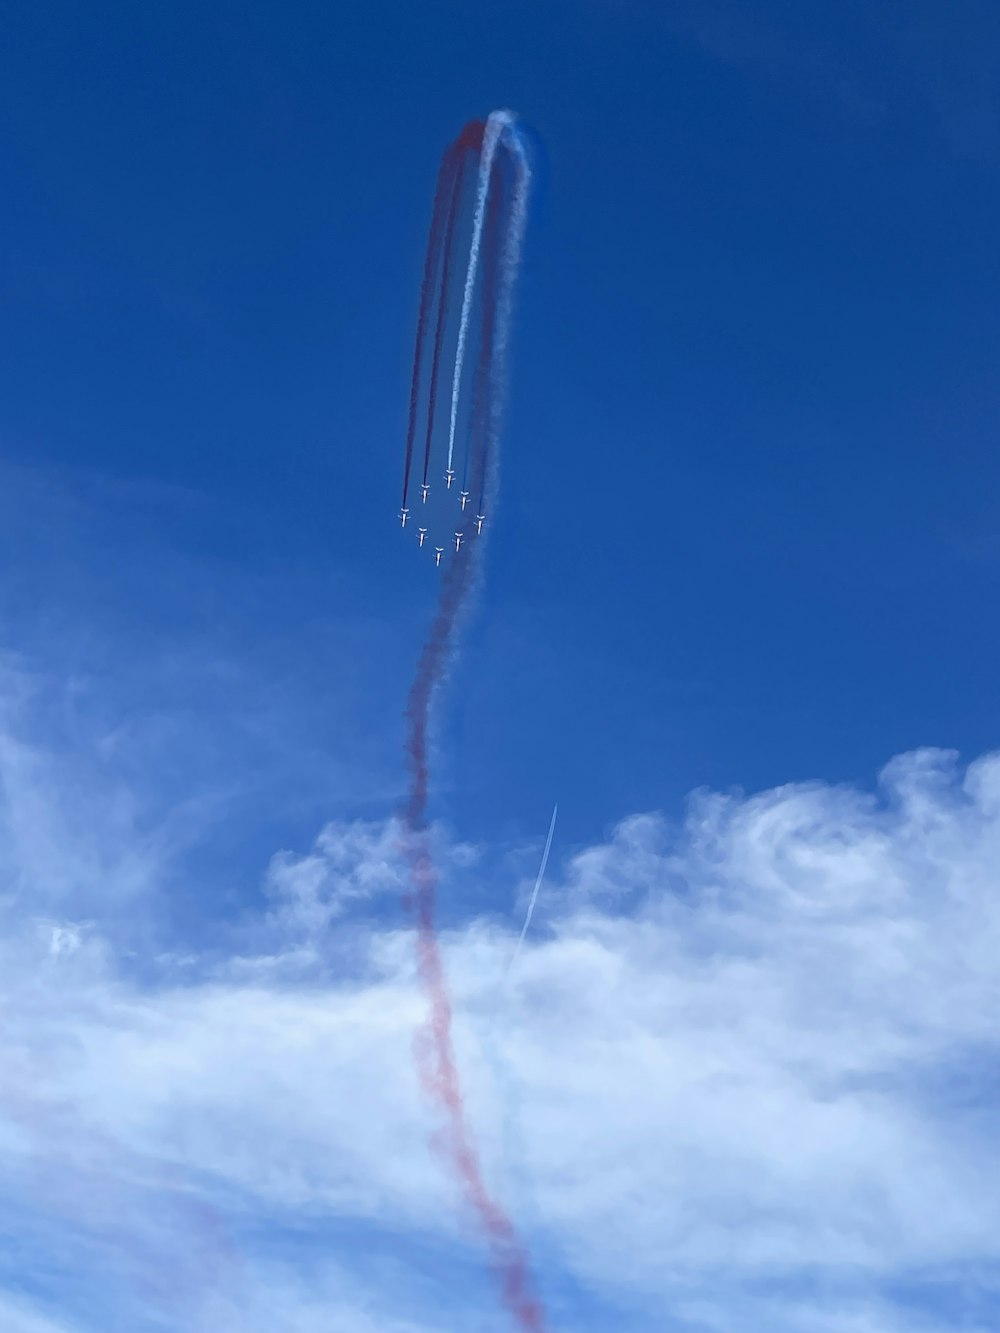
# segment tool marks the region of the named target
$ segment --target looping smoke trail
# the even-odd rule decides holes
[[[451,175],[451,154],[449,150],[441,164],[433,209],[429,243],[426,251],[418,314],[416,344],[411,380],[402,497],[402,508],[406,510],[421,380],[423,350],[428,313],[435,280],[439,248],[438,236],[442,226],[443,214],[443,198],[446,185]]]
[[[416,340],[410,390],[402,499],[402,508],[406,510],[417,420],[427,322],[432,305],[441,250],[441,237],[449,200],[461,187],[455,178],[460,175],[466,149],[478,149],[482,142],[485,127],[481,121],[471,121],[463,129],[458,138],[445,153],[439,171],[433,206],[429,239],[425,257],[418,312]],[[442,290],[442,301],[446,293]]]
[[[422,482],[427,486],[436,413],[436,407],[440,365],[448,307],[446,298],[449,291],[455,228],[461,200],[464,171],[464,153],[454,171],[443,245],[443,261],[428,394],[428,404]],[[418,327],[418,341],[421,332]]]
[[[471,460],[473,471],[473,487],[478,493],[479,503],[477,512],[484,513],[485,493],[490,474],[489,465],[489,426],[492,404],[497,390],[497,367],[495,361],[496,326],[498,303],[499,266],[502,252],[500,247],[501,211],[504,203],[500,174],[494,166],[482,234],[482,243],[484,276],[482,298],[482,322],[478,361],[473,379],[472,409],[463,465],[462,491],[469,490],[469,468]]]
[[[495,336],[492,348],[491,371],[493,382],[488,409],[478,506],[480,514],[484,512],[487,488],[495,485],[498,456],[499,429],[506,386],[506,367],[513,302],[514,281],[520,265],[526,221],[530,171],[524,147],[511,120],[503,126],[502,135],[513,156],[516,171],[507,229],[502,254],[499,260],[499,286],[495,317]]]
[[[464,1106],[453,1043],[453,1014],[435,922],[437,883],[427,822],[428,787],[428,732],[431,707],[453,651],[460,617],[473,587],[480,544],[472,540],[472,517],[464,524],[465,543],[459,542],[443,574],[439,602],[417,665],[406,708],[406,756],[411,779],[404,813],[404,844],[410,868],[416,929],[418,972],[429,1002],[428,1020],[415,1046],[421,1083],[445,1112],[446,1121],[441,1144],[484,1231],[504,1302],[525,1333],[545,1333],[544,1312],[532,1292],[528,1260],[511,1220],[489,1192]],[[515,151],[520,193],[515,187],[512,212],[505,225],[499,182],[494,186],[494,161],[500,136],[513,137],[513,120],[509,113],[493,113],[482,137],[479,185],[459,339],[460,354],[464,356],[480,246],[487,256],[483,296],[483,327],[470,428],[476,483],[483,493],[495,475],[495,461],[488,467],[487,452],[497,421],[501,366],[496,349],[506,347],[513,271],[519,253],[528,165]],[[449,444],[449,469],[454,441],[460,368],[456,365]],[[432,294],[421,291],[424,330]],[[441,245],[432,220],[431,246]],[[417,348],[415,373],[418,381],[421,351]],[[443,307],[449,294],[442,286],[439,297]],[[436,206],[434,217],[440,229],[442,214]]]
[[[487,119],[482,142],[479,178],[471,244],[464,289],[453,375],[447,462],[448,469],[452,468],[459,402],[469,323],[476,279],[486,205],[497,146],[503,131],[514,127],[514,118],[508,111],[492,112]]]

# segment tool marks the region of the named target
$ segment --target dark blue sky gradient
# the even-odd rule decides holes
[[[756,18],[722,4],[236,4],[83,6],[41,1],[9,15],[0,72],[0,291],[0,447],[13,465],[89,469],[121,480],[182,488],[201,501],[157,509],[156,540],[191,564],[244,570],[273,591],[242,613],[244,650],[266,654],[304,623],[300,653],[354,651],[316,621],[391,627],[352,706],[387,764],[401,738],[403,697],[436,585],[396,525],[411,347],[425,234],[439,154],[466,119],[504,105],[520,111],[544,145],[517,306],[501,494],[481,601],[456,673],[440,780],[441,807],[466,838],[542,833],[557,797],[564,840],[583,842],[629,811],[677,804],[697,784],[761,786],[808,777],[868,781],[891,754],[924,744],[960,747],[968,757],[1000,743],[997,679],[1000,532],[997,64],[1000,10],[976,3],[759,5]],[[191,599],[168,599],[181,627],[217,614],[192,575]],[[131,604],[134,625],[162,624],[167,602],[153,591]],[[350,769],[354,734],[328,738]],[[319,789],[300,834],[331,805]]]

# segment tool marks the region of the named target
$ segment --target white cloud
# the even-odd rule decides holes
[[[626,820],[605,844],[577,854],[548,890],[548,930],[533,931],[506,991],[499,984],[515,930],[476,920],[445,938],[466,1092],[490,1176],[526,1224],[544,1281],[574,1280],[636,1329],[661,1329],[665,1309],[706,1331],[736,1327],[876,1333],[939,1327],[897,1293],[929,1271],[948,1273],[951,1293],[1000,1258],[1000,1138],[994,1124],[1000,958],[1000,757],[988,756],[962,772],[952,756],[928,750],[892,761],[876,795],[816,783],[747,796],[695,795],[681,827],[649,813]],[[192,956],[189,981],[119,954],[112,923],[159,882],[159,861],[129,818],[79,819],[79,810],[101,809],[99,783],[74,806],[65,771],[23,741],[0,748],[8,816],[0,826],[0,856],[22,892],[8,910],[2,953],[0,1228],[18,1235],[38,1287],[57,1296],[67,1272],[95,1274],[134,1303],[134,1327],[343,1329],[348,1333],[414,1333],[446,1323],[404,1253],[429,1239],[466,1265],[479,1255],[452,1181],[426,1145],[434,1120],[413,1075],[412,1039],[422,1015],[407,934],[379,908],[403,887],[393,822],[330,823],[307,855],[278,854],[264,878],[271,904],[248,957]],[[307,1280],[284,1241],[279,1258],[268,1237],[291,1228],[300,1238],[334,1225],[371,1229],[398,1247],[395,1282],[367,1288],[335,1246]],[[29,1333],[102,1327],[92,1295],[65,1324],[13,1314],[8,1326]],[[53,896],[86,907],[86,918],[51,908],[52,866],[73,866],[78,892]],[[175,1313],[154,1317],[165,1264],[178,1275]],[[108,867],[130,866],[135,891],[122,896]],[[350,966],[330,969],[341,931],[350,942]],[[64,1262],[56,1273],[40,1259],[55,1246]],[[451,860],[470,875],[468,848]]]
[[[333,822],[322,830],[311,853],[303,857],[284,850],[273,857],[267,874],[266,891],[278,904],[276,918],[286,927],[310,936],[324,931],[349,905],[391,892],[399,896],[406,891],[406,877],[399,853],[399,828],[392,822],[359,821]]]

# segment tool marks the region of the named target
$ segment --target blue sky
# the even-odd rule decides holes
[[[40,2],[9,16],[0,67],[0,841],[5,1081],[0,1100],[0,1324],[16,1333],[277,1328],[372,1333],[507,1328],[450,1180],[426,1145],[434,1121],[411,1072],[410,1037],[419,1017],[393,824],[402,789],[402,706],[436,587],[396,524],[413,322],[438,155],[468,117],[513,106],[542,145],[516,313],[500,495],[482,592],[454,670],[433,761],[449,967],[459,1008],[458,1044],[489,1178],[524,1228],[555,1329],[897,1333],[997,1325],[994,1082],[1000,829],[997,416],[1000,12],[987,3],[631,3],[102,6]],[[511,987],[499,987],[555,799],[561,807],[550,878]]]

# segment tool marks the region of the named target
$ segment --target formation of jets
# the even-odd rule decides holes
[[[427,540],[429,529],[420,525],[417,529],[418,545],[422,548]],[[464,490],[458,494],[463,514],[470,501],[470,493]],[[400,513],[401,526],[404,530],[411,515],[409,508],[404,506]],[[484,514],[477,514],[475,520],[476,535],[481,535],[485,521]],[[454,533],[455,552],[460,551],[465,535],[461,530]],[[449,491],[455,478],[454,469],[447,469],[444,475],[446,487]],[[444,553],[444,547],[434,546],[435,567],[440,567],[442,557]],[[422,504],[427,502],[430,488],[429,483],[422,483],[420,488]]]

